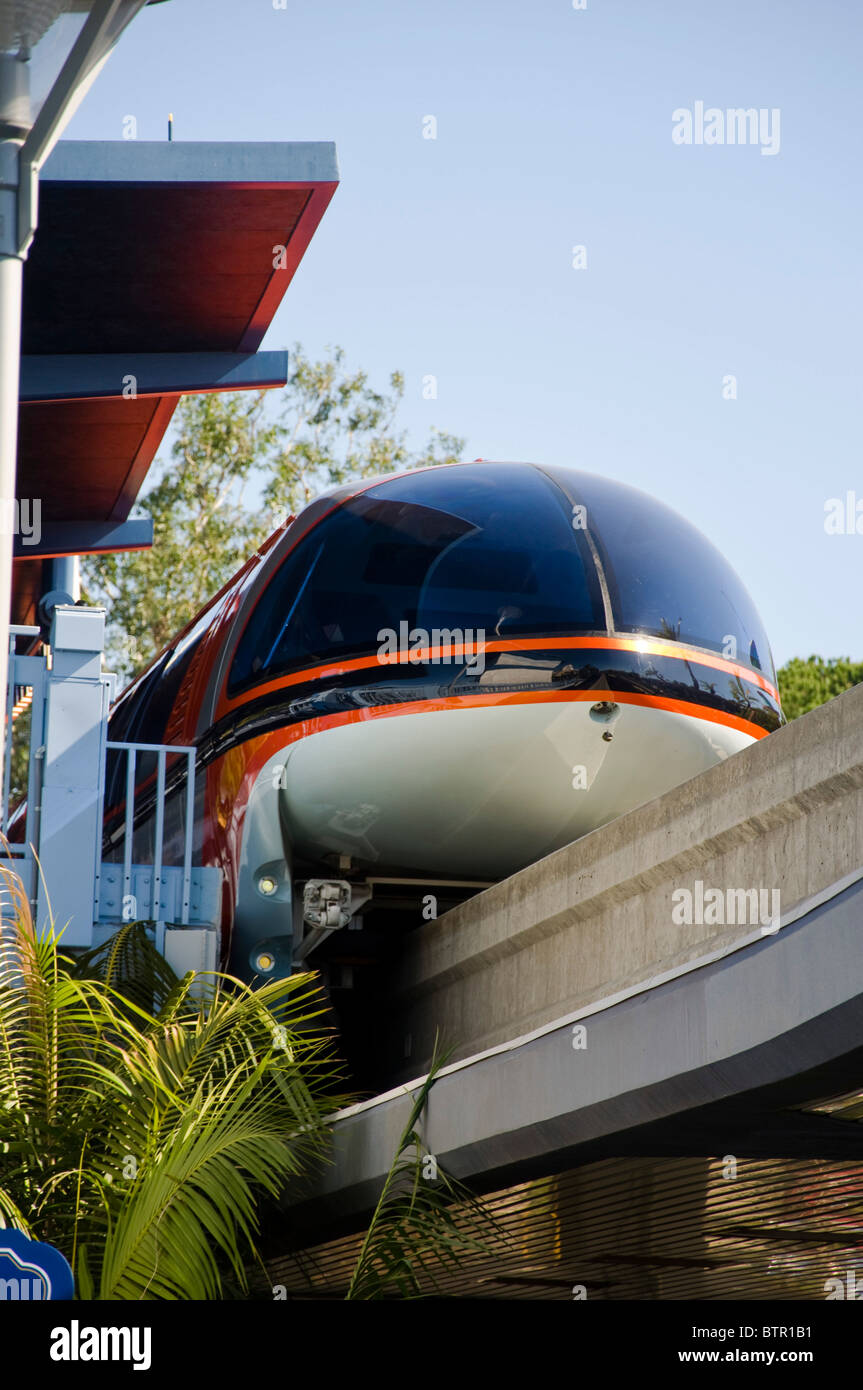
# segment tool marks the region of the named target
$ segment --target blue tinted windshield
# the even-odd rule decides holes
[[[316,525],[289,555],[265,591],[242,638],[231,671],[230,688],[322,660],[376,651],[386,630],[398,632],[403,621],[412,629],[467,629],[484,631],[486,638],[604,631],[602,604],[595,573],[573,528],[565,499],[548,479],[528,465],[470,465],[419,472],[388,480],[351,499]]]
[[[616,630],[639,631],[701,646],[751,666],[775,683],[775,672],[767,637],[752,599],[726,559],[704,535],[669,507],[635,488],[575,470],[551,468],[547,471],[586,506],[588,526],[596,544],[607,582]]]

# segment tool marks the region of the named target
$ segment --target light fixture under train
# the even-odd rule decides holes
[[[223,956],[239,974],[283,975],[371,902],[380,885],[400,885],[420,902],[440,884],[456,889],[502,878],[744,748],[783,723],[770,649],[752,600],[711,542],[667,506],[630,487],[565,467],[478,462],[423,469],[344,486],[318,499],[276,533],[117,702],[110,723],[110,739],[197,746],[196,840],[201,861],[223,871]],[[183,789],[177,779],[165,815],[179,814]]]

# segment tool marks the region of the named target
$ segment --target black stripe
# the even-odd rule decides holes
[[[689,659],[611,649],[559,649],[551,638],[546,650],[485,653],[485,676],[494,672],[496,681],[483,683],[483,675],[469,675],[461,658],[446,666],[430,663],[394,667],[376,666],[367,672],[354,670],[266,693],[228,714],[203,735],[197,745],[196,772],[200,772],[234,748],[255,737],[305,721],[360,709],[470,695],[598,690],[613,695],[640,694],[679,701],[734,716],[770,733],[784,722],[777,702],[753,682]],[[145,823],[155,807],[155,790],[136,801],[135,827]],[[185,785],[187,760],[183,759],[166,778],[166,795]],[[115,830],[121,823],[121,812],[106,825],[106,831]],[[363,682],[363,675],[377,677]]]
[[[363,672],[352,671],[267,693],[231,712],[210,729],[199,742],[199,766],[205,766],[239,744],[274,729],[351,710],[465,695],[593,689],[642,694],[684,701],[736,716],[771,732],[783,722],[777,702],[753,682],[689,660],[609,649],[556,650],[552,640],[545,651],[485,653],[485,674],[495,672],[494,683],[467,674],[462,659],[445,668],[429,663],[393,668],[375,667],[379,679],[362,681]],[[498,678],[511,668],[512,680],[502,681]],[[686,677],[681,679],[681,666],[686,668]],[[443,670],[454,673],[442,679]]]

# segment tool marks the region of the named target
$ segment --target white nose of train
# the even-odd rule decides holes
[[[327,855],[347,856],[358,869],[382,868],[430,876],[493,879],[504,877],[714,764],[752,741],[747,733],[684,713],[635,705],[551,697],[526,703],[485,705],[478,701],[467,707],[424,711],[337,727],[310,735],[290,748],[282,797],[286,834],[297,856],[313,861]]]

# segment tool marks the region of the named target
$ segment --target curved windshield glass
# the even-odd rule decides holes
[[[560,490],[534,468],[517,465],[471,465],[431,470],[385,481],[344,504],[315,527],[289,555],[260,600],[241,639],[230,673],[229,690],[316,662],[375,652],[390,634],[427,633],[432,644],[435,630],[471,632],[470,642],[498,637],[605,631],[600,589],[583,540],[572,528],[571,513]]]
[[[431,469],[385,480],[340,506],[315,526],[287,557],[259,601],[241,639],[230,671],[229,690],[307,666],[374,652],[388,641],[399,646],[436,645],[435,632],[451,633],[451,644],[495,639],[608,631],[595,559],[599,562],[615,631],[643,633],[700,646],[749,665],[776,681],[769,645],[755,607],[740,580],[713,544],[670,508],[634,488],[568,468],[486,463]]]
[[[775,672],[767,638],[753,601],[726,559],[705,536],[668,506],[634,488],[575,470],[550,468],[548,472],[587,508],[587,525],[597,547],[607,583],[617,630],[639,631],[701,646],[756,668],[775,684]]]

